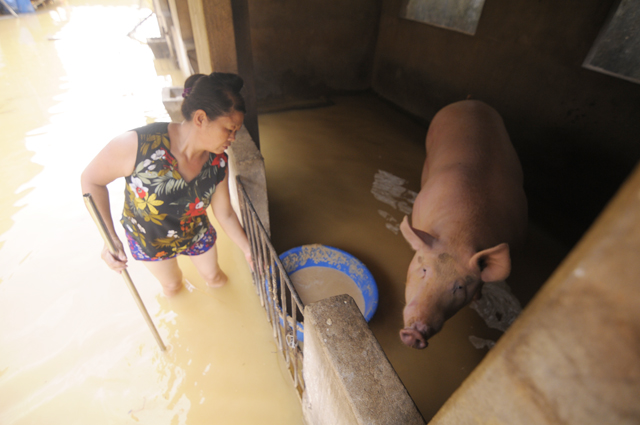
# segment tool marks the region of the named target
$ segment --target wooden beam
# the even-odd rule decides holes
[[[245,117],[245,125],[259,150],[260,149],[258,122],[257,100],[254,73],[249,13],[247,0],[233,0],[231,3],[233,8],[234,32],[237,56],[237,66],[238,72],[244,79],[245,83],[244,96],[247,109],[247,113]]]
[[[203,74],[209,74],[213,72],[211,52],[207,24],[204,15],[204,9],[203,0],[188,0],[189,12],[193,33],[199,72]]]
[[[639,165],[601,215],[511,327],[431,421],[429,425],[458,424],[582,424],[624,424],[640,423],[640,168]]]
[[[188,56],[188,44],[192,43],[193,36],[188,6],[184,1],[168,0],[168,4],[171,12],[172,19],[171,36],[175,49],[176,59],[179,67],[185,79],[192,74],[192,68]]]

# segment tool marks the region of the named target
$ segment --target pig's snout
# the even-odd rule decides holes
[[[400,331],[400,337],[403,343],[408,346],[413,348],[420,349],[425,349],[428,345],[427,338],[420,332],[416,329],[412,327],[408,328],[405,328]]]

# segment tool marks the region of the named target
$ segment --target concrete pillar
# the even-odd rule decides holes
[[[581,424],[640,424],[640,167],[638,167],[593,225],[502,338],[432,420],[431,425],[458,424]]]
[[[307,425],[343,424],[374,425],[408,425],[426,424],[369,328],[353,299],[348,295],[341,295],[307,305],[304,311],[304,350],[303,373],[306,387],[303,399],[303,412]]]
[[[198,63],[199,72],[205,74],[213,72],[228,72],[237,73],[245,80],[245,87],[243,93],[246,102],[247,112],[245,119],[245,125],[255,144],[259,147],[259,141],[257,107],[253,69],[253,64],[248,6],[247,0],[188,0],[189,9]]]

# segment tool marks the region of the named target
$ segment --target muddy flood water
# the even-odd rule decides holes
[[[220,264],[231,280],[223,289],[208,290],[188,261],[180,261],[192,286],[171,300],[163,297],[160,286],[142,265],[130,261],[129,271],[167,347],[166,354],[159,349],[120,276],[110,271],[98,257],[103,243],[83,204],[78,177],[89,160],[114,136],[147,123],[169,119],[161,101],[161,87],[181,85],[184,77],[167,61],[154,60],[151,50],[141,41],[156,36],[153,26],[134,27],[151,13],[143,2],[124,0],[58,0],[34,14],[0,18],[0,120],[3,131],[0,184],[0,424],[222,424],[303,424],[299,401],[278,353],[241,252],[219,231]],[[405,215],[410,213],[422,170],[426,127],[371,94],[335,97],[330,105],[313,109],[285,111],[259,115],[261,150],[265,158],[273,242],[279,253],[307,244],[322,244],[342,249],[364,262],[378,284],[379,304],[369,325],[427,422],[481,360],[503,332],[490,327],[477,310],[467,307],[454,316],[423,352],[406,347],[400,341],[406,270],[413,254],[397,228]],[[528,242],[507,283],[521,307],[526,305],[568,251],[532,222]],[[114,218],[121,216],[123,181],[110,185]]]
[[[182,78],[168,62],[157,61],[143,40],[158,35],[144,25],[128,35],[151,12],[142,1],[56,1],[37,13],[0,19],[0,118],[2,155],[0,175],[0,425],[37,424],[278,424],[302,424],[301,404],[280,358],[263,310],[256,295],[244,256],[220,230],[218,242],[221,266],[231,280],[223,289],[208,290],[187,259],[181,263],[192,286],[170,300],[161,295],[161,287],[142,265],[130,261],[129,272],[168,350],[161,352],[120,276],[107,268],[99,257],[103,241],[85,208],[80,187],[80,173],[92,157],[114,136],[147,123],[169,119],[161,100],[161,87],[183,84]],[[110,187],[114,217],[121,217],[124,183],[116,181]]]

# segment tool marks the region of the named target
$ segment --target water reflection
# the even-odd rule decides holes
[[[116,423],[191,424],[209,423],[302,423],[299,402],[286,373],[282,373],[266,321],[250,285],[249,272],[241,254],[220,231],[220,262],[230,278],[230,285],[217,292],[206,291],[193,270],[186,271],[194,287],[170,301],[163,297],[158,284],[141,264],[131,264],[129,271],[168,349],[168,353],[161,353],[119,275],[108,271],[99,258],[102,241],[84,206],[78,178],[85,165],[115,135],[150,122],[169,120],[161,101],[161,87],[181,84],[178,72],[157,73],[172,66],[155,62],[150,49],[138,40],[158,36],[157,22],[150,18],[137,28],[135,38],[127,35],[151,12],[137,3],[122,0],[104,4],[74,1],[53,4],[48,11],[0,21],[0,125],[3,129],[0,187],[0,424],[20,424],[68,422],[97,424]],[[121,216],[123,181],[111,183],[113,217]]]

